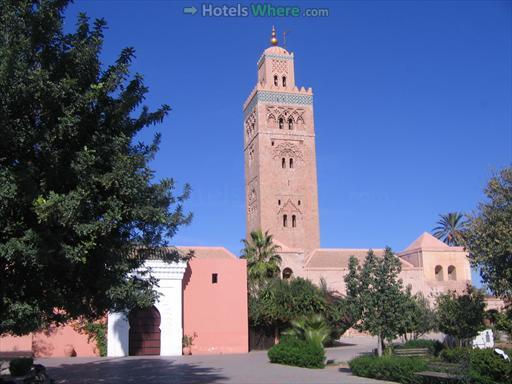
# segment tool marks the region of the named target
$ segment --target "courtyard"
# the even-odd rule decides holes
[[[283,383],[314,383],[318,384],[339,383],[383,383],[385,382],[352,376],[345,364],[332,364],[323,369],[308,369],[272,364],[268,360],[266,351],[254,351],[247,354],[167,357],[84,358],[63,358],[41,359],[37,361],[47,367],[49,375],[58,383],[88,384],[93,383],[110,383],[114,384],[147,382],[156,384],[173,383],[181,384],[206,383],[272,384]],[[360,354],[371,351],[376,341],[370,337],[342,338],[343,346],[326,349],[327,359],[339,362],[345,362]]]

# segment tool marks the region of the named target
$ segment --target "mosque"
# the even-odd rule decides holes
[[[280,247],[282,278],[286,279],[295,276],[304,277],[318,284],[323,277],[330,289],[345,294],[344,276],[348,271],[349,256],[356,256],[362,263],[369,249],[320,248],[320,222],[319,218],[315,136],[312,88],[297,87],[294,70],[294,54],[279,46],[274,28],[269,46],[257,61],[257,83],[244,104],[244,147],[246,194],[246,228],[247,234],[256,229],[268,230]],[[467,254],[462,247],[450,247],[425,231],[403,251],[398,253],[402,268],[401,277],[406,285],[411,285],[413,292],[422,292],[427,298],[448,290],[463,291],[471,280],[471,273]],[[377,255],[383,255],[384,249],[373,249]]]

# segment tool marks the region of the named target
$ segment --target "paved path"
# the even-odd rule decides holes
[[[58,383],[82,384],[103,383],[119,384],[124,383],[181,384],[208,383],[266,384],[289,383],[303,384],[307,383],[326,384],[334,383],[338,384],[381,383],[385,382],[352,376],[348,369],[337,366],[327,367],[323,369],[308,369],[270,364],[264,351],[256,351],[248,354],[165,357],[90,358],[37,359],[46,366],[50,375]],[[373,346],[373,342],[356,338],[357,345],[352,344],[350,340],[342,340],[351,344],[340,347],[327,349],[327,358],[339,361],[345,361],[363,352],[370,351]]]

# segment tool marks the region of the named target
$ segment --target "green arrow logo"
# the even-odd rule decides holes
[[[185,14],[189,14],[194,15],[196,12],[197,14],[197,8],[196,8],[193,6],[189,7],[185,7],[184,6],[183,11]]]

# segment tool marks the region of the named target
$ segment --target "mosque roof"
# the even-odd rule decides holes
[[[454,248],[460,248],[458,247],[451,247],[446,244],[427,232],[425,232],[421,235],[412,243],[405,249],[405,252],[414,250],[419,249],[442,250],[446,250]]]
[[[348,268],[350,257],[355,256],[360,262],[364,260],[369,250],[370,249],[342,249],[320,248],[312,251],[306,262],[305,267],[306,269],[313,268]],[[381,257],[384,253],[384,249],[374,249],[375,254]]]
[[[264,54],[284,55],[288,55],[290,54],[287,50],[282,47],[278,46],[272,46],[265,49]]]
[[[193,257],[197,259],[238,259],[235,255],[225,248],[223,247],[198,246],[197,246],[177,246],[176,248],[180,251],[187,253],[190,251],[194,251]]]

